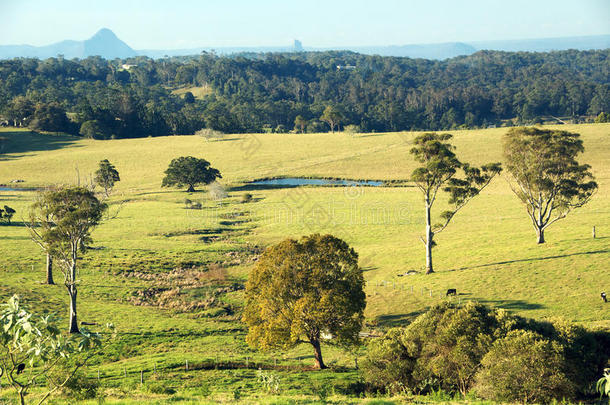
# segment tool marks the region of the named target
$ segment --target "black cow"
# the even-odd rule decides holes
[[[451,295],[456,296],[457,294],[457,293],[456,289],[452,288],[450,289],[448,289],[446,293],[446,296],[450,296]]]
[[[18,364],[16,372],[17,374],[21,374],[25,369],[25,364],[23,363],[19,364]]]
[[[607,300],[606,293],[604,292],[602,292],[601,295],[602,300],[606,303],[608,302]]]

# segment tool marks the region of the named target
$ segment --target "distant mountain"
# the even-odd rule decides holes
[[[90,38],[86,40],[82,41],[67,40],[45,46],[38,47],[27,45],[10,45],[0,46],[0,59],[5,59],[19,57],[33,57],[43,59],[51,57],[55,57],[60,54],[68,59],[77,58],[83,58],[98,55],[106,59],[125,58],[137,56],[137,52],[130,48],[126,43],[122,41],[109,29],[103,28]]]
[[[441,60],[458,56],[469,55],[482,50],[543,52],[555,50],[575,49],[579,50],[602,49],[610,48],[610,35],[536,39],[493,41],[457,42],[426,44],[419,44],[388,46],[354,46],[327,48],[301,47],[299,51],[311,51],[348,50],[364,54]],[[62,54],[66,58],[85,58],[89,56],[99,55],[106,59],[125,58],[143,55],[153,58],[161,58],[167,56],[179,56],[199,54],[203,51],[214,51],[220,55],[242,53],[283,52],[295,51],[295,47],[204,47],[185,49],[157,50],[150,49],[142,50],[134,50],[121,40],[109,29],[103,28],[88,40],[82,41],[67,40],[46,46],[38,47],[27,45],[8,45],[0,46],[0,59],[5,59],[17,57],[36,57],[42,59]]]

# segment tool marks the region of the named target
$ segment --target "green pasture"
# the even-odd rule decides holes
[[[229,401],[237,388],[245,398],[255,398],[262,391],[255,372],[259,366],[281,375],[283,395],[293,396],[284,403],[315,398],[315,384],[346,384],[359,380],[352,354],[327,345],[322,351],[333,368],[316,373],[306,370],[314,362],[308,346],[284,352],[260,353],[245,345],[245,326],[239,321],[243,292],[238,287],[217,297],[228,311],[188,310],[173,306],[134,305],[136,292],[167,285],[158,277],[176,270],[217,272],[219,276],[179,285],[182,301],[203,300],[211,289],[243,284],[256,256],[266,246],[287,237],[297,237],[314,232],[331,233],[347,241],[359,253],[367,284],[367,332],[405,324],[432,304],[444,299],[458,301],[475,300],[538,319],[561,317],[592,327],[610,328],[610,306],[602,303],[599,292],[610,290],[610,124],[560,126],[581,134],[586,150],[579,161],[590,164],[600,186],[591,203],[548,228],[545,245],[537,245],[534,232],[525,211],[511,191],[504,173],[458,214],[450,226],[436,238],[433,275],[423,275],[424,246],[418,238],[423,232],[423,204],[418,190],[412,186],[259,188],[247,185],[248,180],[279,176],[301,176],[383,180],[407,180],[416,165],[409,153],[415,133],[331,134],[267,134],[225,135],[222,140],[209,141],[198,135],[101,141],[12,130],[0,133],[6,139],[0,159],[0,185],[21,178],[16,187],[33,188],[53,184],[87,184],[101,159],[110,159],[122,176],[111,198],[110,217],[93,232],[93,247],[80,262],[79,319],[98,323],[113,322],[120,334],[86,372],[95,377],[99,369],[111,403],[134,400],[142,371],[146,380],[157,379],[173,386],[186,402],[201,397],[196,390],[209,385],[212,399]],[[68,298],[57,270],[57,286],[44,286],[44,258],[23,225],[35,191],[0,191],[0,203],[17,209],[13,226],[0,226],[0,299],[18,292],[32,309],[66,313]],[[223,173],[220,183],[229,195],[218,200],[205,187],[194,193],[160,187],[163,172],[173,158],[188,155],[204,158]],[[453,132],[459,159],[476,164],[502,160],[501,140],[506,128]],[[202,210],[185,209],[184,199],[202,203]],[[166,398],[137,390],[142,398],[162,401]],[[457,297],[444,298],[447,288],[457,288]],[[243,193],[252,193],[253,202],[241,203]],[[187,359],[193,365],[189,373],[184,370]],[[10,392],[0,390],[0,403]],[[592,238],[592,226],[596,226],[597,238]]]

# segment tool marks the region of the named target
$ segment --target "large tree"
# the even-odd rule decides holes
[[[533,128],[515,128],[508,131],[504,139],[504,152],[507,168],[512,178],[511,188],[525,206],[537,235],[538,244],[545,243],[544,231],[552,224],[565,217],[572,210],[583,206],[589,201],[598,187],[588,165],[577,163],[576,156],[585,150],[579,134],[564,131]]]
[[[452,138],[451,134],[424,133],[416,137],[414,141],[415,146],[410,151],[421,165],[413,171],[411,177],[424,196],[424,200],[426,224],[426,235],[422,240],[426,247],[426,274],[433,273],[432,248],[435,244],[434,236],[443,231],[447,227],[458,211],[462,208],[485,187],[489,184],[493,177],[502,171],[500,163],[490,163],[478,168],[459,161],[454,152],[455,147],[446,142]],[[448,193],[450,209],[440,213],[440,223],[432,223],[432,209],[440,191]],[[462,178],[456,177],[459,169],[464,173]]]
[[[93,192],[83,187],[62,187],[54,190],[50,190],[43,193],[32,206],[30,217],[29,229],[35,242],[52,257],[55,258],[64,276],[64,284],[67,289],[70,299],[69,314],[69,333],[79,333],[77,315],[77,291],[78,279],[77,262],[79,253],[84,254],[86,250],[86,243],[91,241],[90,232],[101,220],[103,214],[107,207],[105,203],[99,201]]]
[[[108,197],[110,192],[114,186],[116,182],[120,181],[120,176],[114,165],[113,165],[106,159],[99,162],[99,167],[95,174],[94,180],[97,185],[101,186],[104,190],[106,197]]]
[[[197,158],[190,156],[174,158],[165,172],[166,175],[162,182],[162,187],[171,186],[183,187],[184,185],[188,186],[187,192],[191,192],[195,191],[195,186],[199,184],[210,184],[218,178],[222,178],[220,172],[216,169],[210,166],[209,162],[203,159]]]
[[[343,241],[330,235],[313,234],[300,240],[288,239],[266,249],[250,274],[246,287],[246,304],[243,318],[249,327],[247,341],[250,345],[264,349],[279,347],[290,348],[302,342],[313,345],[316,368],[326,368],[322,358],[321,343],[323,334],[330,334],[339,344],[350,345],[357,343],[363,320],[366,303],[363,274],[358,265],[358,254]]]

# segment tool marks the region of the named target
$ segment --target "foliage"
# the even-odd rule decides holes
[[[563,321],[539,322],[510,315],[503,310],[490,309],[480,304],[470,302],[461,307],[447,303],[439,304],[420,316],[407,327],[390,329],[384,336],[373,341],[361,368],[366,382],[374,390],[396,393],[427,393],[441,389],[447,392],[459,392],[464,396],[473,388],[483,398],[505,401],[547,401],[553,398],[574,398],[577,393],[584,394],[592,379],[608,359],[607,337]]]
[[[43,402],[55,391],[66,386],[77,372],[89,359],[101,345],[100,336],[83,329],[80,334],[67,337],[62,335],[56,325],[57,321],[52,315],[39,316],[29,312],[20,304],[19,296],[14,295],[2,308],[0,315],[0,367],[4,373],[9,383],[19,395],[21,404],[25,404],[25,398],[37,379],[48,377],[52,377],[51,372],[61,365],[69,357],[73,362],[68,373],[64,374],[60,380],[53,381],[51,387],[42,397],[39,403]]]
[[[101,186],[104,190],[106,197],[108,197],[110,192],[114,186],[116,182],[120,181],[120,176],[114,165],[110,163],[107,159],[105,159],[99,162],[99,167],[95,174],[94,180],[97,185]]]
[[[79,134],[86,138],[95,139],[108,139],[109,135],[107,132],[98,120],[90,120],[82,123],[80,127]]]
[[[527,212],[538,235],[538,243],[544,243],[544,231],[553,223],[567,216],[569,212],[586,204],[591,198],[598,187],[588,165],[576,162],[576,156],[585,150],[579,134],[563,131],[532,128],[515,128],[508,131],[504,140],[504,152],[507,168],[511,175],[513,183],[512,187],[513,191],[526,207]]]
[[[500,163],[490,163],[477,168],[465,163],[460,162],[453,151],[454,147],[446,141],[452,138],[451,134],[424,133],[416,137],[414,141],[415,146],[410,150],[416,161],[423,164],[414,170],[411,177],[424,196],[426,212],[426,236],[422,240],[426,245],[426,266],[428,274],[433,272],[432,257],[432,248],[434,244],[434,236],[444,230],[458,211],[462,208],[473,198],[479,194],[502,169]],[[452,206],[450,210],[445,211],[440,214],[442,222],[437,224],[431,224],[431,210],[441,189],[450,195],[448,203]],[[455,177],[458,169],[462,169],[465,178],[461,179]]]
[[[324,333],[331,334],[338,343],[349,345],[358,343],[358,334],[362,326],[365,305],[364,282],[362,271],[358,266],[358,254],[343,241],[330,235],[313,234],[300,240],[288,239],[266,249],[250,274],[246,287],[246,302],[243,319],[248,325],[247,341],[250,345],[264,349],[276,347],[292,347],[300,343],[310,343],[314,348],[317,367],[324,368],[320,347],[321,338]]]
[[[606,112],[600,112],[598,116],[595,118],[594,122],[597,123],[605,123],[610,122],[610,113]]]
[[[211,166],[208,161],[190,156],[174,158],[165,172],[166,175],[162,182],[162,187],[168,187],[173,186],[182,187],[188,185],[188,192],[193,192],[196,185],[201,184],[210,184],[218,178],[222,177],[219,171]]]
[[[600,397],[600,398],[604,396],[605,396],[610,398],[610,369],[605,369],[604,371],[604,375],[598,380],[596,384],[596,389],[598,393],[599,391]]]
[[[476,391],[481,397],[498,401],[509,401],[547,403],[553,399],[572,398],[575,390],[574,383],[566,376],[563,354],[563,347],[556,342],[546,339],[532,331],[517,330],[509,333],[503,338],[496,341],[489,351],[481,361],[482,368],[477,375]]]
[[[4,204],[4,208],[0,208],[0,220],[5,222],[10,225],[12,218],[16,212],[14,209]]]

